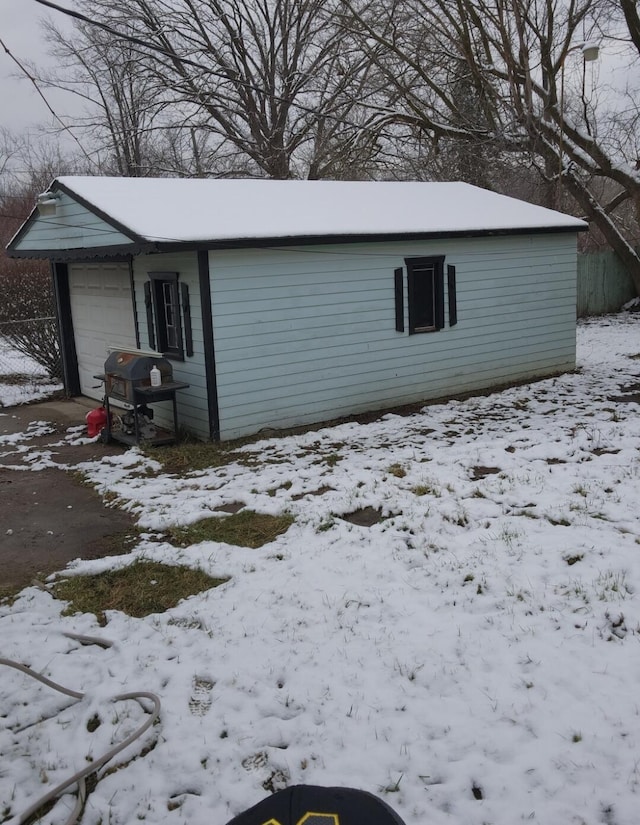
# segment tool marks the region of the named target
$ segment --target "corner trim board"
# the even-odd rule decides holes
[[[63,381],[66,393],[70,397],[81,395],[80,382],[71,308],[68,266],[64,263],[53,263],[51,267],[54,292],[57,310],[59,339],[63,373]]]
[[[209,425],[210,438],[214,441],[220,441],[220,424],[215,352],[209,261],[208,250],[198,249],[197,254],[198,270],[203,336],[203,342]]]

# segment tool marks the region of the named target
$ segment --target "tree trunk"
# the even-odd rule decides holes
[[[603,235],[606,240],[628,271],[634,283],[638,295],[640,295],[640,254],[627,242],[609,216],[602,207],[579,179],[572,175],[568,175],[565,179],[565,183],[574,198],[584,210],[587,219],[593,221]]]

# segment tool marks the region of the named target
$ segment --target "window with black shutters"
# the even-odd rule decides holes
[[[149,276],[149,281],[145,283],[145,298],[150,346],[170,358],[184,360],[185,354],[189,356],[193,355],[193,350],[188,285],[179,281],[178,272],[151,272]]]
[[[405,259],[407,270],[409,325],[409,334],[438,331],[444,327],[444,279],[443,274],[444,256],[436,256]]]

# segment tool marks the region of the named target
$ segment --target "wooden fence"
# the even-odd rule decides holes
[[[619,311],[623,304],[637,296],[637,293],[630,275],[613,252],[606,252],[584,254],[578,255],[577,280],[577,317],[600,315]]]

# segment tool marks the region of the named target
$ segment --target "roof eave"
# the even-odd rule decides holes
[[[35,250],[7,250],[8,257],[18,259],[45,259],[54,262],[73,262],[98,259],[125,260],[135,255],[151,253],[158,251],[157,244],[143,242],[139,244],[127,244],[96,247],[81,247],[69,249]]]
[[[232,249],[324,245],[447,239],[452,238],[467,238],[568,233],[576,233],[589,230],[587,223],[576,226],[567,225],[563,226],[533,227],[442,231],[430,232],[394,233],[335,235],[276,236],[272,237],[233,238],[216,240],[208,239],[181,241],[156,241],[154,251],[163,252],[198,249]]]
[[[7,254],[13,258],[47,259],[58,262],[67,262],[101,258],[124,258],[140,254],[208,249],[212,250],[348,244],[434,240],[444,240],[454,238],[469,238],[568,233],[587,231],[587,223],[578,226],[574,225],[535,227],[513,227],[493,229],[459,230],[428,232],[333,235],[280,236],[256,238],[207,239],[178,241],[155,241],[136,236],[131,244],[63,249],[16,250],[13,246],[18,237],[17,235],[7,248]],[[117,226],[105,215],[94,209],[95,214],[111,223],[118,231],[131,233],[123,227]]]

